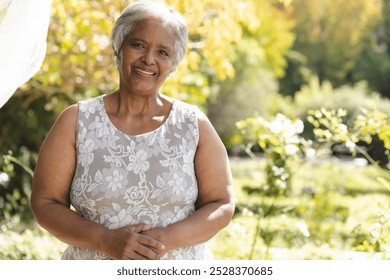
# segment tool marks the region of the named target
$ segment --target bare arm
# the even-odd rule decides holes
[[[234,201],[232,187],[232,178],[227,153],[223,144],[215,130],[205,115],[200,112],[199,119],[199,130],[200,136],[198,148],[195,157],[195,166],[198,183],[199,193],[196,213],[181,221],[164,228],[158,228],[145,233],[162,242],[167,246],[165,252],[180,247],[192,246],[209,240],[217,233],[229,223],[234,212]]]
[[[103,252],[113,259],[159,259],[157,251],[161,250],[162,244],[153,239],[138,233],[149,228],[145,225],[130,226],[116,230],[108,230],[101,225],[83,218],[69,208],[70,204],[69,197],[70,188],[76,164],[76,157],[75,140],[77,112],[77,105],[73,105],[64,111],[53,126],[41,148],[34,174],[31,198],[31,205],[35,218],[40,225],[64,242],[76,246]]]

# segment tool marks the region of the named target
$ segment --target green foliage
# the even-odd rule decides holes
[[[349,118],[353,118],[358,115],[363,107],[375,107],[384,112],[390,115],[390,100],[382,97],[377,93],[371,91],[365,82],[358,83],[353,86],[346,85],[336,88],[333,87],[330,82],[326,81],[321,83],[318,77],[312,76],[307,85],[305,85],[295,94],[293,104],[295,108],[294,113],[291,117],[298,117],[301,119],[305,119],[307,115],[307,110],[324,108],[329,109],[337,109],[342,108],[346,110]]]
[[[65,247],[65,244],[57,240],[49,234],[36,226],[36,224],[28,224],[20,221],[17,215],[5,222],[0,223],[0,260],[46,260],[59,259]]]
[[[3,157],[3,158],[0,162],[3,162],[4,168],[3,172],[0,173],[3,178],[3,180],[0,179],[0,192],[2,195],[0,198],[0,216],[8,220],[12,215],[17,214],[21,217],[27,218],[31,218],[30,212],[28,208],[28,201],[30,194],[30,187],[31,179],[33,172],[26,164],[11,155],[8,155]],[[22,185],[17,188],[10,188],[9,181],[9,174],[14,173],[15,164],[19,169],[21,168],[25,170],[28,176],[23,176],[21,179],[20,177]],[[27,161],[29,156],[27,153]],[[16,212],[18,208],[20,210]]]
[[[303,135],[309,139],[314,139],[313,131],[313,127],[308,120],[308,112],[311,110],[321,110],[321,108],[331,111],[337,111],[341,108],[346,110],[346,115],[342,117],[342,122],[348,126],[354,126],[355,119],[362,115],[362,108],[370,109],[375,108],[385,114],[390,115],[390,100],[382,97],[377,93],[370,91],[366,83],[362,82],[351,86],[346,85],[335,89],[329,82],[325,82],[321,83],[317,77],[312,77],[309,83],[301,88],[296,94],[292,103],[294,110],[290,113],[289,117],[296,117],[304,121],[305,128]],[[381,161],[383,166],[386,165],[387,160],[384,156],[385,150],[383,140],[379,139],[375,136],[370,144],[367,144],[367,151],[372,158],[377,161]],[[386,138],[384,131],[382,139]],[[386,131],[386,125],[382,128]],[[367,121],[369,121],[369,115],[368,117]]]
[[[356,62],[356,66],[350,75],[351,82],[355,83],[358,81],[366,80],[371,88],[376,91],[381,93],[381,95],[385,97],[390,98],[390,83],[388,78],[390,74],[390,56],[386,50],[386,49],[390,49],[384,45],[383,40],[385,40],[381,38],[383,26],[379,24],[378,28],[377,35],[373,36],[366,42],[364,42],[364,47]]]
[[[371,88],[390,99],[390,82],[388,78],[390,74],[390,4],[389,0],[380,1],[382,8],[381,17],[372,21],[373,29],[370,36],[362,41],[363,49],[356,62],[356,68],[350,73],[352,83],[358,80],[367,80]]]
[[[293,31],[297,35],[292,49],[287,58],[288,66],[286,71],[287,75],[279,79],[282,94],[293,96],[300,88],[308,82],[308,75],[317,75],[321,81],[328,81],[336,87],[347,84],[352,84],[362,81],[367,81],[370,88],[378,92],[383,96],[390,97],[390,84],[388,78],[390,71],[389,24],[390,20],[389,1],[385,0],[378,1],[374,0],[359,0],[352,3],[338,0],[314,1],[294,0],[286,9],[288,16],[295,22]]]
[[[291,195],[293,169],[296,173],[302,160],[308,161],[317,158],[323,148],[329,148],[336,144],[344,144],[355,157],[358,152],[366,157],[368,161],[378,168],[379,166],[366,151],[359,146],[359,142],[371,143],[374,135],[383,141],[387,156],[389,153],[389,124],[388,115],[376,109],[361,109],[361,114],[357,116],[351,124],[346,124],[344,119],[347,115],[347,111],[342,109],[334,110],[321,109],[308,111],[308,122],[314,126],[314,142],[307,141],[300,135],[303,131],[303,122],[299,120],[291,120],[283,115],[278,115],[270,123],[259,117],[249,118],[236,124],[249,143],[246,150],[251,155],[251,144],[257,143],[263,151],[265,162],[266,185],[262,188],[270,192],[260,192],[260,194],[270,196]],[[318,233],[322,242],[331,243],[336,233],[334,222],[340,220],[344,222],[348,219],[349,213],[348,207],[337,206],[331,190],[326,193],[314,192],[309,185],[309,194],[314,195],[311,206],[300,208],[306,218],[305,223],[298,223],[297,227],[305,237],[310,237],[316,241]],[[251,253],[248,255],[252,258],[257,242],[257,234],[261,237],[268,248],[276,236],[268,227],[265,231],[260,225],[260,220],[269,217],[277,208],[273,204],[265,211],[263,206],[262,211],[250,212],[258,217]],[[289,231],[283,239],[301,243],[294,234]],[[358,237],[356,242],[360,245],[362,237],[367,248],[369,250],[367,238],[359,233],[354,237]],[[383,245],[377,239],[374,243],[376,252]],[[379,180],[388,185],[388,180],[381,176]],[[385,228],[382,221],[381,228]],[[390,209],[386,209],[388,214]]]
[[[328,80],[335,86],[339,86],[345,83],[349,74],[355,67],[357,60],[364,46],[364,39],[372,36],[376,23],[380,22],[381,18],[381,4],[374,0],[359,0],[351,2],[340,0],[310,1],[300,0],[294,0],[287,10],[289,17],[295,20],[294,32],[297,36],[293,49],[298,52],[302,53],[307,59],[308,66],[314,74],[319,76],[321,81]]]
[[[250,118],[237,123],[241,133],[249,142],[245,150],[250,153],[253,143],[257,143],[263,151],[266,162],[266,183],[263,188],[268,195],[279,195],[288,194],[291,189],[291,178],[294,171],[297,167],[302,156],[302,147],[307,143],[299,135],[303,130],[303,123],[299,120],[290,120],[281,114],[278,114],[273,121],[269,122],[260,117]]]
[[[287,60],[286,75],[279,78],[279,83],[280,93],[284,96],[294,96],[296,92],[298,92],[302,86],[308,84],[312,75],[312,70],[308,67],[307,57],[298,51],[294,50],[290,50],[290,51],[286,53],[286,62]]]
[[[292,193],[288,196],[271,197],[261,192],[247,191],[259,188],[258,178],[266,177],[265,163],[248,159],[231,160],[238,207],[232,223],[218,235],[212,247],[217,259],[286,259],[357,259],[386,258],[390,256],[389,246],[390,234],[388,225],[390,208],[388,196],[390,189],[376,178],[390,179],[390,174],[384,170],[374,166],[357,167],[339,162],[325,161],[304,164],[294,177],[292,183]],[[361,247],[368,242],[373,247]],[[253,242],[253,236],[257,236],[257,242]]]
[[[337,168],[326,166],[314,171],[305,165],[303,159],[314,161],[313,155],[321,156],[319,148],[342,143],[353,153],[363,155],[376,165],[378,159],[359,145],[363,142],[389,157],[390,130],[389,126],[390,100],[380,97],[389,91],[390,58],[389,53],[389,0],[378,1],[370,0],[347,1],[261,0],[224,1],[214,0],[191,1],[166,0],[168,4],[182,12],[187,20],[190,34],[189,50],[183,63],[162,89],[167,94],[198,105],[207,112],[229,151],[243,143],[249,153],[252,145],[260,145],[266,160],[236,171],[235,179],[240,185],[238,211],[232,227],[223,233],[228,240],[234,240],[222,254],[244,258],[270,258],[274,252],[260,250],[272,246],[309,247],[309,257],[335,258],[324,246],[344,248],[339,243],[344,242],[349,249],[364,251],[384,251],[389,239],[386,218],[390,206],[384,202],[376,220],[359,217],[359,222],[352,217],[356,210],[348,200],[375,193],[388,195],[389,177],[374,169],[356,179],[349,177]],[[128,1],[75,1],[53,0],[46,58],[40,72],[20,89],[0,111],[0,219],[8,226],[2,228],[1,258],[57,258],[58,252],[48,255],[28,246],[36,239],[51,245],[48,236],[35,228],[23,229],[8,225],[17,213],[23,222],[32,217],[28,204],[31,185],[31,171],[34,167],[39,147],[57,116],[65,107],[79,100],[110,92],[118,86],[118,75],[113,62],[109,39],[111,29],[115,20]],[[378,199],[372,196],[366,201],[357,201],[365,210],[370,208],[368,201]],[[303,170],[310,175],[304,183],[299,181]],[[242,235],[262,238],[241,240]],[[278,91],[294,97],[285,99]],[[306,139],[321,140],[312,143]],[[244,119],[237,128],[235,123]]]
[[[233,153],[236,146],[240,145],[238,136],[239,132],[235,123],[241,120],[252,116],[256,113],[263,116],[269,115],[272,110],[275,103],[279,106],[287,102],[276,93],[277,87],[274,75],[269,71],[262,71],[259,75],[257,82],[246,81],[247,77],[243,77],[242,73],[231,80],[221,83],[215,98],[209,99],[206,109],[209,117],[224,143],[229,152]]]
[[[256,112],[263,116],[275,111],[273,106],[276,102],[279,106],[285,102],[278,93],[277,77],[283,76],[286,66],[285,55],[291,47],[294,37],[291,31],[291,23],[274,2],[278,1],[263,1],[244,1],[236,6],[238,7],[250,5],[255,9],[245,16],[255,16],[257,28],[249,28],[247,24],[241,23],[242,38],[223,49],[227,52],[227,57],[233,68],[235,74],[223,80],[215,79],[215,75],[211,73],[209,81],[214,85],[213,89],[206,103],[206,110],[211,121],[219,133],[228,150],[232,152],[237,145],[238,139],[234,136],[238,133],[235,123],[240,120],[251,116]],[[218,45],[216,53],[220,52],[220,45]]]
[[[387,47],[387,52],[389,56],[390,54],[390,12],[390,1],[388,0],[382,0],[382,6],[383,4],[382,13],[383,18],[384,24],[383,22],[384,28],[384,41]]]
[[[0,173],[3,172],[8,175],[9,181],[2,183],[0,181],[0,219],[8,218],[12,215],[18,213],[25,217],[26,219],[31,218],[28,201],[31,188],[32,170],[34,167],[40,146],[52,124],[53,118],[55,115],[52,110],[45,110],[46,98],[42,97],[36,99],[27,105],[25,96],[18,95],[11,98],[9,102],[0,110],[0,146]]]
[[[341,143],[347,147],[355,157],[358,152],[362,154],[373,164],[378,164],[366,151],[359,146],[359,142],[364,142],[370,145],[374,136],[377,136],[383,143],[386,155],[390,158],[390,122],[387,114],[376,109],[372,109],[370,110],[363,108],[360,115],[357,116],[353,123],[352,129],[351,127],[349,130],[343,119],[348,113],[343,109],[333,110],[327,110],[323,108],[319,110],[309,110],[308,120],[314,127],[314,134],[320,143],[337,144]]]
[[[351,246],[359,251],[372,252],[383,252],[387,250],[388,242],[388,236],[390,233],[389,227],[390,219],[389,208],[390,210],[390,201],[384,200],[377,203],[377,213],[372,219],[372,224],[368,227],[364,227],[358,224],[354,229],[352,233],[353,239]]]
[[[376,178],[382,178],[390,182],[390,173],[374,166],[357,167],[325,161],[315,164],[305,164],[293,178],[291,195],[282,197],[270,197],[264,194],[250,191],[258,188],[260,179],[265,177],[265,162],[257,160],[232,158],[231,163],[238,207],[232,222],[210,242],[215,259],[225,259],[248,260],[252,254],[252,259],[351,259],[390,258],[390,237],[389,226],[389,196],[390,187]],[[7,222],[0,222],[0,259],[59,259],[66,245],[56,239],[33,223],[26,223],[15,216]],[[254,235],[258,238],[253,248]],[[268,211],[269,215],[258,217]],[[259,209],[256,214],[255,209]]]
[[[353,128],[356,134],[360,135],[361,139],[370,144],[372,141],[372,136],[377,135],[380,140],[384,142],[384,147],[388,153],[390,149],[390,122],[389,115],[376,109],[370,110],[362,109],[362,114],[357,117],[354,124]]]

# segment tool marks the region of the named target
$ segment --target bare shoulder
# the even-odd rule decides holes
[[[217,132],[207,116],[202,112],[199,109],[197,113],[199,132],[199,140],[197,152],[196,157],[197,167],[206,166],[206,169],[211,170],[214,166],[225,165],[227,158],[227,152],[225,147]]]
[[[211,144],[215,145],[221,149],[225,149],[224,148],[223,144],[217,132],[208,118],[205,113],[198,109],[197,112],[197,117],[199,129],[199,145],[203,145],[203,143],[208,143],[208,146],[212,145]]]
[[[76,104],[68,107],[61,113],[51,128],[42,144],[39,155],[38,161],[43,161],[46,159],[57,157],[62,157],[68,154],[72,154],[75,146],[76,138],[76,126],[78,109],[78,105]]]
[[[77,118],[78,110],[78,105],[76,104],[74,104],[64,109],[62,113],[59,116],[55,124],[57,125],[57,124],[64,127],[64,128],[73,129],[75,128]]]
[[[71,105],[64,109],[62,113],[60,114],[63,115],[66,117],[69,117],[74,116],[72,117],[77,117],[78,109],[78,104],[75,104]]]
[[[62,113],[59,116],[53,125],[48,135],[48,137],[53,137],[60,136],[61,138],[74,139],[74,138],[76,131],[76,126],[78,110],[78,106],[79,105],[75,104],[64,109]]]
[[[196,111],[197,121],[198,119],[199,130],[212,129],[213,129],[212,125],[210,121],[206,115],[205,113],[198,109]]]

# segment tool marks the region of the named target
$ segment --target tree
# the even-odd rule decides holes
[[[350,74],[355,68],[361,53],[364,48],[364,41],[371,37],[376,26],[381,19],[381,1],[375,0],[359,0],[353,1],[331,0],[317,0],[311,1],[299,0],[295,0],[287,8],[289,16],[297,21],[294,30],[296,34],[296,39],[293,50],[304,55],[305,59],[299,58],[297,61],[297,55],[292,56],[290,60],[291,64],[295,63],[295,67],[304,73],[299,77],[292,77],[285,82],[295,85],[294,90],[300,87],[296,83],[305,82],[305,65],[309,68],[312,73],[320,78],[320,81],[328,80],[335,86],[339,86],[347,82],[351,82]],[[291,95],[295,92],[287,92]],[[289,90],[285,86],[284,90]]]
[[[384,25],[384,40],[383,40],[386,46],[386,49],[389,56],[390,56],[390,0],[382,0],[383,2],[382,10],[382,14],[384,22],[383,27]]]
[[[242,26],[244,34],[243,38],[229,47],[229,56],[235,70],[235,75],[224,80],[217,80],[214,84],[218,86],[215,93],[209,100],[207,104],[207,108],[210,118],[220,135],[229,151],[231,151],[237,144],[235,140],[238,132],[235,123],[240,120],[251,116],[256,112],[266,117],[273,110],[273,105],[276,101],[281,106],[284,102],[281,97],[277,94],[278,90],[277,78],[283,76],[287,63],[284,55],[290,50],[295,36],[291,33],[292,21],[288,20],[284,12],[283,5],[276,1],[256,1],[256,17],[261,23],[255,30],[249,30],[244,26]]]
[[[390,99],[390,82],[388,78],[390,74],[390,0],[382,0],[382,12],[380,18],[372,21],[372,29],[371,36],[364,38],[361,43],[363,47],[359,57],[356,62],[356,66],[349,75],[352,82],[363,80],[367,80],[371,88],[386,97]]]

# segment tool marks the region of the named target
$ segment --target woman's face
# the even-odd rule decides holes
[[[168,26],[164,24],[161,20],[153,18],[149,18],[140,21],[134,26],[132,30],[125,39],[120,50],[119,55],[120,87],[132,93],[147,95],[156,94],[163,83],[171,72],[173,63],[174,55],[173,51],[175,40],[175,36],[172,29]]]

